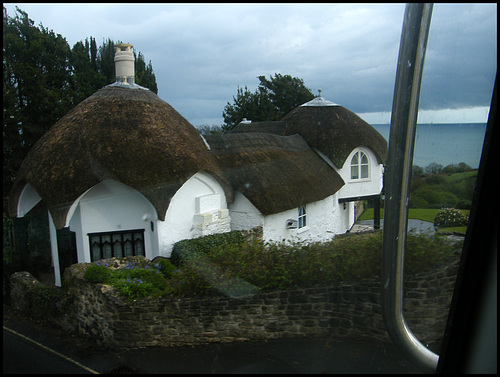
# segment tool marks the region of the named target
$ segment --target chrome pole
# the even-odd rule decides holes
[[[391,339],[409,358],[426,371],[435,372],[439,357],[421,344],[409,328],[403,313],[403,276],[408,214],[408,196],[411,174],[421,80],[432,11],[432,4],[412,3],[406,5],[399,52],[391,121],[388,156],[385,178],[385,197],[381,284],[381,300],[384,323]]]

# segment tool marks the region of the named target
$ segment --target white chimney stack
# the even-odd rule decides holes
[[[115,64],[116,78],[116,83],[123,85],[135,85],[135,59],[132,50],[133,45],[126,43],[120,43],[116,45],[116,51],[114,59]]]

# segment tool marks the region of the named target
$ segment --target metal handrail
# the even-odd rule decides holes
[[[408,214],[408,196],[411,174],[417,115],[422,73],[433,5],[429,4],[413,3],[406,5],[398,60],[390,130],[388,157],[385,178],[385,195],[381,283],[381,301],[384,323],[391,339],[406,355],[425,371],[435,372],[439,357],[420,343],[408,326],[403,313],[403,276]]]

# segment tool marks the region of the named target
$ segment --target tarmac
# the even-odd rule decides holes
[[[289,373],[325,374],[350,373],[363,374],[424,373],[410,361],[391,343],[374,343],[343,339],[309,338],[238,342],[164,348],[160,347],[151,347],[127,350],[111,349],[100,346],[89,339],[65,332],[51,324],[25,317],[16,312],[8,305],[4,304],[3,322],[4,326],[3,346],[3,373],[65,373],[148,374],[234,374]]]

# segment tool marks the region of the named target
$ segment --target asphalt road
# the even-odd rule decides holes
[[[331,339],[291,339],[262,342],[250,341],[246,342],[165,348],[153,347],[129,350],[113,350],[100,347],[88,340],[67,334],[45,323],[29,319],[12,312],[8,306],[4,304],[3,373],[76,373],[81,374],[100,373],[129,374],[136,373],[144,374],[151,373],[173,374],[186,373],[220,374],[233,373],[386,373],[423,373],[409,361],[391,344],[379,344],[353,341],[349,340],[335,341]]]

